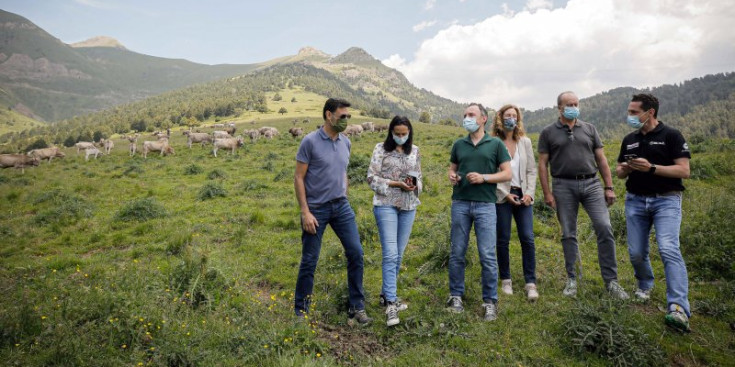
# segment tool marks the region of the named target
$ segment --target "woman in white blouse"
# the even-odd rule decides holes
[[[496,193],[498,199],[496,204],[497,220],[497,258],[502,292],[509,295],[513,293],[510,269],[509,243],[511,235],[511,219],[515,218],[519,239],[521,243],[523,271],[527,298],[531,301],[535,301],[539,296],[536,285],[535,268],[535,249],[533,229],[533,208],[537,171],[531,140],[524,133],[521,110],[516,106],[509,104],[500,108],[495,117],[492,129],[492,135],[502,139],[511,157],[512,179],[508,182],[498,183]]]
[[[374,213],[378,227],[382,250],[382,279],[381,304],[386,306],[387,326],[399,324],[398,312],[406,309],[407,305],[400,302],[397,296],[397,280],[404,251],[409,239],[413,224],[417,207],[420,203],[418,198],[423,186],[419,150],[413,143],[413,130],[410,122],[406,117],[396,116],[390,123],[385,141],[375,146],[368,171],[368,182],[374,193],[373,201]]]

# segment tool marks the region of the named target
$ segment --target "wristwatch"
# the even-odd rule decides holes
[[[482,176],[483,180],[483,183],[487,183],[488,182],[487,177],[488,176],[483,174]]]
[[[653,174],[655,174],[656,168],[657,168],[655,164],[651,163],[650,169],[649,169],[648,173]]]
[[[609,191],[614,191],[614,187],[608,186],[609,187],[604,187],[604,190]]]

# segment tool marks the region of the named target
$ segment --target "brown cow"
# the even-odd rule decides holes
[[[18,169],[19,167],[24,174],[24,168],[28,166],[38,166],[40,162],[38,158],[25,155],[21,154],[0,154],[0,168],[8,168],[12,167]]]
[[[65,153],[64,153],[57,147],[48,147],[50,148],[37,149],[31,150],[26,154],[31,157],[37,158],[41,160],[47,159],[50,163],[53,157],[57,157],[61,158],[65,157]]]

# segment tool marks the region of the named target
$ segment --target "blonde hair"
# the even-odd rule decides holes
[[[523,125],[523,121],[522,114],[520,110],[516,105],[511,104],[507,104],[502,106],[495,115],[494,120],[492,127],[492,136],[496,136],[502,139],[506,139],[506,131],[503,125],[503,115],[507,110],[512,108],[515,109],[518,117],[517,120],[517,125],[514,129],[512,138],[517,141],[523,136],[525,136],[525,131]]]

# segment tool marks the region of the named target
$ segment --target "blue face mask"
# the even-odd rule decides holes
[[[568,107],[564,107],[563,115],[566,119],[570,120],[574,120],[578,117],[580,112],[578,107],[570,107],[566,106]]]
[[[395,143],[399,146],[401,146],[407,142],[409,135],[405,135],[404,137],[398,137],[397,135],[393,134],[392,135],[393,139]]]
[[[650,118],[650,117],[643,122],[640,121],[640,117],[638,116],[628,115],[626,121],[629,126],[635,129],[640,129]]]
[[[509,130],[513,130],[517,125],[517,120],[514,118],[508,118],[503,120],[503,125],[504,129]]]
[[[476,119],[477,118],[471,117],[465,117],[463,120],[463,126],[468,132],[472,133],[476,132],[479,128],[479,124],[477,124]]]

